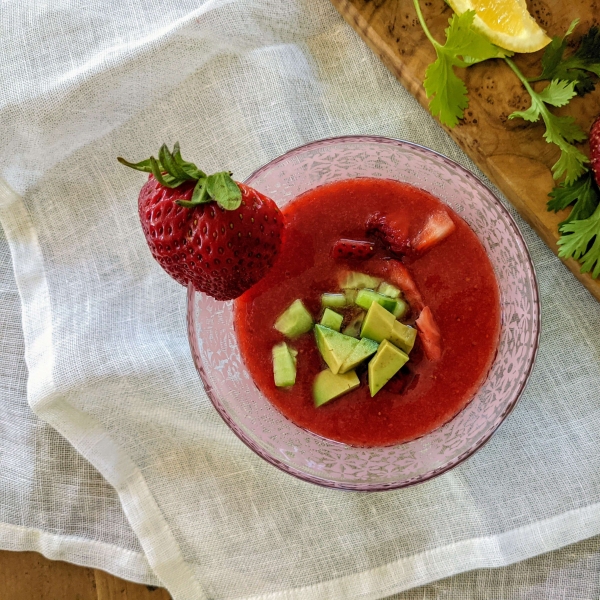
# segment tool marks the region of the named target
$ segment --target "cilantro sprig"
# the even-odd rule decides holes
[[[530,82],[559,79],[570,82],[575,82],[575,90],[581,96],[594,90],[595,82],[590,74],[600,77],[600,30],[595,26],[591,27],[587,34],[582,37],[578,47],[574,54],[565,58],[564,54],[567,47],[568,39],[579,22],[576,18],[571,24],[564,36],[555,36],[547,47],[542,58],[542,73],[537,77],[528,79]]]
[[[439,117],[440,122],[453,128],[463,116],[469,102],[466,84],[454,73],[454,67],[464,68],[491,58],[501,58],[513,54],[492,44],[487,37],[472,27],[475,11],[467,11],[460,15],[454,14],[449,20],[449,26],[445,31],[447,41],[443,45],[437,42],[430,32],[423,17],[418,0],[413,0],[419,21],[426,35],[436,51],[437,59],[427,69],[424,82],[424,86],[427,96],[431,99],[429,107],[432,114]]]
[[[561,236],[557,243],[559,247],[558,255],[562,258],[573,258],[582,262],[581,273],[590,272],[593,278],[597,278],[600,274],[600,192],[592,174],[588,171],[571,184],[561,183],[549,194],[548,210],[556,212],[566,209],[569,205],[574,204],[566,220],[559,224],[559,229]]]
[[[559,228],[562,234],[558,241],[559,249],[558,255],[562,258],[567,258],[572,257],[582,263],[581,272],[584,273],[590,272],[593,278],[600,276],[600,205],[589,218],[582,220],[574,220],[564,224]]]
[[[427,96],[430,100],[429,110],[443,124],[453,128],[462,117],[469,104],[467,87],[455,72],[455,68],[464,68],[491,58],[503,58],[521,82],[531,98],[531,106],[526,110],[513,112],[508,119],[521,118],[530,122],[542,121],[545,127],[544,137],[547,142],[556,145],[560,151],[560,157],[552,167],[554,179],[562,180],[549,195],[548,209],[557,212],[573,205],[569,215],[559,226],[561,236],[558,241],[559,257],[579,260],[582,264],[582,273],[590,272],[593,278],[600,277],[600,191],[588,169],[589,158],[575,145],[588,137],[572,116],[556,116],[550,108],[566,106],[576,94],[583,95],[593,90],[596,84],[595,78],[600,76],[600,29],[595,25],[582,37],[576,50],[569,56],[565,56],[569,38],[580,21],[574,20],[564,35],[553,37],[542,58],[540,76],[526,78],[510,58],[513,54],[498,47],[473,28],[474,11],[453,15],[446,30],[446,42],[442,46],[431,34],[422,15],[418,0],[413,0],[420,24],[436,52],[436,60],[427,68],[424,85]],[[550,81],[540,92],[536,91],[531,84],[540,81]]]
[[[557,116],[550,112],[547,105],[558,107],[565,106],[576,94],[575,87],[576,81],[554,80],[540,92],[535,92],[527,80],[516,66],[513,61],[507,58],[506,62],[520,80],[531,97],[531,107],[525,111],[516,111],[509,115],[509,120],[519,117],[530,122],[537,122],[541,116],[546,128],[544,137],[548,143],[553,143],[560,149],[561,153],[559,160],[551,167],[555,180],[565,174],[565,183],[569,184],[573,182],[586,171],[586,164],[590,160],[572,143],[584,141],[587,136],[571,116]]]
[[[554,188],[549,194],[550,198],[547,204],[548,210],[556,212],[564,210],[573,204],[572,209],[566,220],[561,222],[559,227],[571,221],[588,219],[593,214],[600,202],[600,193],[594,180],[592,173],[588,171],[571,184],[562,183]]]

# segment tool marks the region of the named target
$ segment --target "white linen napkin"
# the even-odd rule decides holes
[[[206,170],[232,168],[240,180],[268,160],[301,143],[332,135],[367,133],[407,139],[436,149],[478,173],[471,162],[384,68],[325,0],[167,1],[159,4],[104,0],[93,5],[66,0],[53,6],[9,3],[2,10],[0,120],[1,158],[0,219],[10,246],[21,302],[30,405],[37,416],[60,432],[115,488],[126,516],[157,579],[169,588],[175,600],[210,598],[313,599],[378,598],[469,569],[508,564],[600,533],[600,408],[599,403],[600,307],[523,222],[519,221],[537,266],[543,305],[543,335],[537,366],[519,406],[486,447],[459,468],[426,484],[395,492],[368,495],[320,489],[282,474],[253,455],[222,423],[207,399],[191,361],[185,332],[185,290],[169,279],[151,259],[137,223],[136,197],[144,177],[115,163],[117,155],[140,160],[166,142],[181,141],[184,155]],[[118,517],[103,538],[134,552],[139,551]],[[148,574],[143,559],[128,564],[129,577],[143,581]],[[124,556],[107,548],[102,558],[108,570]],[[40,505],[40,515],[59,509]],[[95,537],[82,528],[81,537]]]

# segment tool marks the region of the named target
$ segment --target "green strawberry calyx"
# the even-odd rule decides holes
[[[242,195],[240,188],[231,177],[232,173],[228,171],[207,175],[194,164],[182,159],[179,142],[176,142],[171,153],[165,143],[160,147],[157,160],[154,156],[137,163],[131,163],[120,157],[116,158],[120,163],[135,170],[151,173],[160,184],[169,188],[176,188],[187,181],[197,181],[190,201],[182,199],[175,201],[181,206],[190,208],[213,201],[226,210],[235,210],[241,205]]]

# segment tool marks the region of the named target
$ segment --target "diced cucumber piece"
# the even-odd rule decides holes
[[[324,360],[334,374],[337,374],[343,362],[359,343],[357,339],[342,334],[329,328],[317,324],[314,329],[317,346]]]
[[[357,316],[352,319],[344,329],[342,332],[345,335],[352,337],[359,337],[362,323],[365,317],[366,313],[360,312]]]
[[[408,305],[402,298],[397,298],[393,300],[397,303],[391,313],[398,319],[403,317],[407,313],[408,309]]]
[[[345,294],[331,293],[324,293],[321,297],[321,303],[323,307],[335,308],[339,308],[343,307],[347,305],[347,300]]]
[[[340,314],[328,308],[326,308],[319,324],[339,332],[343,321],[343,316]]]
[[[396,306],[396,300],[382,295],[370,289],[362,289],[359,290],[355,300],[355,304],[366,310],[368,310],[373,302],[376,302],[392,314]]]
[[[372,397],[392,378],[409,359],[405,353],[387,340],[385,340],[380,344],[376,354],[369,363],[368,368],[369,389]]]
[[[342,375],[332,373],[328,368],[318,374],[314,380],[313,391],[314,405],[318,407],[353,390],[359,386],[360,382],[355,372],[351,371]]]
[[[354,289],[346,289],[345,288],[344,293],[346,300],[346,304],[349,305],[353,305],[355,302],[356,297],[358,293],[358,290]]]
[[[363,338],[346,359],[340,368],[339,373],[342,374],[354,369],[369,357],[377,352],[379,344],[367,338]]]
[[[292,351],[284,341],[279,344],[275,345],[272,349],[273,367],[274,379],[276,387],[288,387],[295,384],[296,376],[296,359],[297,351]]]
[[[287,337],[294,338],[309,331],[313,325],[313,321],[312,317],[303,304],[298,298],[279,316],[274,325],[275,328]]]
[[[357,289],[368,288],[375,289],[380,283],[382,279],[362,273],[350,271],[342,273],[339,279],[340,287],[343,289]]]
[[[393,325],[392,333],[388,338],[390,342],[408,354],[410,353],[414,345],[416,339],[417,331],[416,329],[396,321]]]
[[[401,290],[387,282],[383,281],[376,290],[383,295],[392,298],[399,298],[401,294]]]

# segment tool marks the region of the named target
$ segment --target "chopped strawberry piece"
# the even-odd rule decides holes
[[[417,235],[413,241],[412,245],[414,249],[421,253],[425,252],[435,245],[442,241],[452,233],[456,227],[454,222],[445,210],[439,210],[429,216],[422,230]]]
[[[389,260],[389,281],[401,289],[406,299],[414,310],[418,312],[423,308],[424,304],[422,297],[410,273],[404,264],[396,260]]]
[[[591,126],[589,139],[590,155],[590,165],[594,175],[597,184],[600,185],[600,117],[597,117]]]
[[[404,264],[397,260],[393,259],[387,260],[380,259],[369,262],[369,272],[384,279],[401,290],[404,296],[413,310],[418,313],[423,309],[424,303],[421,295],[410,273]]]
[[[340,239],[333,244],[332,251],[333,258],[344,259],[352,259],[365,260],[371,258],[375,252],[375,245],[366,241],[361,241],[346,239]]]
[[[411,242],[409,236],[409,222],[404,213],[400,214],[383,215],[380,213],[376,213],[367,220],[367,233],[374,233],[391,252],[398,255],[403,255],[409,253],[411,249]]]
[[[420,337],[424,352],[427,358],[432,361],[439,360],[442,354],[441,341],[441,333],[428,306],[423,309],[416,322],[417,329]]]

